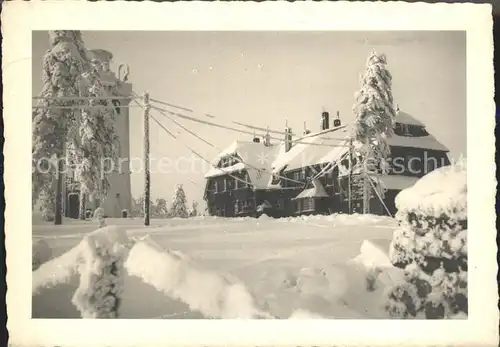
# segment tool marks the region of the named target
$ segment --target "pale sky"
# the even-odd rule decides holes
[[[321,112],[324,107],[333,117],[339,110],[341,120],[351,123],[354,95],[359,89],[359,75],[364,71],[366,60],[372,50],[386,54],[389,69],[393,76],[393,95],[401,110],[411,114],[426,124],[429,132],[450,149],[452,156],[466,155],[466,43],[465,32],[396,31],[390,32],[195,32],[83,31],[83,38],[87,49],[106,49],[113,53],[113,71],[122,62],[130,65],[129,81],[137,93],[149,92],[152,98],[183,106],[196,112],[184,114],[206,120],[205,113],[215,116],[213,122],[228,125],[233,120],[282,131],[286,119],[294,132],[302,133],[304,120],[311,131],[319,130]],[[189,201],[198,200],[201,204],[204,187],[202,164],[198,163],[195,170],[175,170],[165,173],[152,172],[151,190],[153,198],[164,197],[170,203],[176,183],[183,183]],[[173,139],[152,120],[151,125],[151,158],[192,158],[192,154],[180,142]],[[178,119],[181,123],[218,148],[225,148],[237,139],[252,141],[252,136]],[[211,161],[218,151],[192,136],[152,109],[151,114],[183,141]],[[33,32],[33,95],[37,95],[41,88],[41,66],[43,54],[49,47],[47,32]],[[142,110],[136,107],[130,109],[130,154],[132,158],[143,158],[143,125]],[[137,196],[143,192],[143,173],[132,174],[132,195]]]

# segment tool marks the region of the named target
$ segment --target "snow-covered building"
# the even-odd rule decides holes
[[[99,207],[103,207],[105,216],[110,217],[121,217],[124,210],[130,211],[132,203],[130,161],[129,122],[129,111],[128,107],[116,107],[115,110],[117,112],[115,125],[116,133],[119,139],[116,144],[118,151],[119,165],[115,164],[115,170],[108,175],[110,185],[107,198],[102,201],[89,197],[86,202],[86,209],[93,211]],[[101,83],[106,87],[109,92],[109,96],[125,97],[132,95],[132,84],[127,82],[128,74],[128,66],[124,65],[120,65],[118,69],[118,77],[114,72],[110,70],[110,63],[113,57],[112,53],[101,49],[97,49],[89,52],[92,56],[93,63],[98,64]],[[68,173],[66,176],[66,183],[63,188],[63,192],[65,199],[63,199],[63,206],[65,217],[78,218],[79,212],[79,196],[78,184],[75,184],[72,174]],[[124,98],[118,98],[112,100],[113,105],[120,106],[126,106],[130,103],[130,99]]]
[[[262,142],[258,137],[251,141],[236,141],[218,155],[213,164],[213,168],[205,174],[206,184],[204,197],[206,201],[209,214],[223,216],[243,216],[254,215],[259,206],[269,197],[268,191],[272,176],[270,168],[270,163],[275,160],[279,153],[280,146]]]
[[[218,156],[214,163],[215,167],[204,176],[207,180],[205,195],[210,215],[226,216],[257,215],[262,211],[273,216],[282,216],[341,212],[346,213],[363,212],[362,195],[353,193],[357,190],[354,185],[355,179],[360,173],[358,156],[355,151],[359,144],[354,143],[351,152],[347,127],[341,124],[338,114],[330,128],[328,112],[322,112],[321,130],[314,133],[306,132],[294,141],[290,129],[285,129],[285,140],[277,145],[270,144],[268,140],[249,142],[236,142]],[[411,186],[421,177],[438,167],[449,165],[448,149],[426,131],[425,125],[407,113],[400,111],[397,117],[393,136],[388,139],[391,150],[391,155],[384,170],[372,176],[374,190],[370,202],[370,212],[376,214],[387,214],[384,203],[391,214],[395,213],[394,197],[402,190]],[[349,182],[351,182],[351,197],[349,210]],[[351,156],[352,173],[349,168],[349,156]],[[267,159],[259,162],[263,157]]]

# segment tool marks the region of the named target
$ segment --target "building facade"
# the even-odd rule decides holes
[[[285,130],[285,140],[280,144],[267,146],[273,149],[268,156],[272,159],[260,168],[260,180],[254,185],[255,175],[248,175],[249,166],[243,161],[238,161],[237,165],[221,166],[206,174],[207,182],[205,196],[210,214],[229,217],[243,215],[258,216],[261,212],[273,216],[289,216],[305,214],[363,213],[362,181],[366,174],[361,169],[361,158],[357,150],[359,143],[351,143],[348,138],[347,128],[341,124],[338,114],[331,128],[328,111],[321,114],[321,130],[313,134],[307,130],[296,140],[292,140],[290,129]],[[407,113],[399,112],[395,124],[395,135],[388,139],[391,153],[384,166],[376,168],[370,176],[369,213],[382,215],[395,214],[395,197],[400,191],[413,185],[418,179],[434,169],[450,164],[447,154],[449,150],[426,131],[425,125]],[[232,182],[238,174],[247,179],[244,188]],[[228,150],[220,157],[231,161],[239,151]],[[259,142],[253,142],[253,152],[262,151],[263,145]],[[225,161],[216,161],[216,167]],[[243,199],[243,209],[238,208]],[[219,190],[217,186],[223,186],[224,190]]]
[[[116,116],[115,129],[119,139],[115,145],[118,150],[117,154],[119,159],[118,163],[115,163],[115,170],[108,175],[110,186],[107,198],[101,201],[92,197],[87,197],[85,204],[86,209],[92,213],[97,207],[103,207],[105,216],[118,218],[129,214],[132,206],[130,159],[130,136],[129,107],[130,99],[124,98],[132,95],[132,84],[128,83],[128,66],[120,65],[117,74],[110,70],[110,64],[113,57],[112,53],[104,50],[93,50],[89,52],[92,56],[92,61],[97,67],[100,75],[101,81],[107,90],[109,96],[117,96],[117,99],[112,100],[113,105],[120,106],[115,108]],[[66,176],[66,183],[63,190],[64,197],[63,202],[64,216],[71,218],[78,218],[80,194],[77,182],[75,182],[72,173],[68,172]]]

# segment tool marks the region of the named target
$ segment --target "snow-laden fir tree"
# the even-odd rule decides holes
[[[100,228],[86,236],[81,242],[79,246],[81,250],[80,258],[82,262],[79,267],[80,279],[79,286],[73,295],[72,302],[81,314],[82,318],[118,318],[121,304],[124,284],[125,272],[124,263],[128,254],[129,240],[124,230],[114,226],[110,226]]]
[[[189,214],[188,212],[187,203],[187,199],[182,185],[177,185],[177,186],[173,199],[170,210],[170,216],[172,217],[187,218]]]
[[[133,199],[133,216],[136,217],[144,217],[145,212],[144,209],[145,205],[144,202],[145,200],[143,195]],[[150,207],[152,211],[155,211],[155,207],[154,203],[150,199]]]
[[[400,228],[395,231],[390,248],[390,256],[392,264],[405,269],[406,282],[395,286],[390,290],[386,308],[389,314],[396,318],[428,318],[432,319],[466,317],[468,312],[467,276],[468,272],[467,257],[467,177],[466,160],[434,170],[419,180],[414,186],[403,191],[396,197],[397,216]]]
[[[43,98],[39,100],[38,105],[44,107],[35,109],[32,115],[32,126],[33,130],[32,153],[33,166],[32,175],[32,192],[34,200],[39,200],[42,207],[49,208],[52,204],[56,224],[61,224],[62,202],[62,177],[64,169],[65,149],[67,143],[75,133],[74,128],[76,124],[75,109],[65,109],[53,107],[68,107],[78,105],[78,101],[72,100],[52,99],[63,97],[74,97],[79,95],[79,83],[84,67],[85,61],[83,40],[79,31],[63,30],[48,31],[51,48],[45,54],[43,58],[42,80],[43,86],[39,96]],[[47,216],[51,214],[44,211],[43,215]]]
[[[157,198],[156,201],[156,203],[154,207],[154,213],[153,215],[158,218],[166,218],[168,215],[167,203],[165,199],[161,198]]]
[[[373,51],[370,55],[367,61],[366,70],[362,76],[360,81],[361,87],[360,91],[356,94],[356,100],[353,110],[356,119],[354,125],[354,136],[356,140],[362,144],[361,153],[363,157],[362,170],[361,176],[356,178],[363,181],[363,213],[369,213],[369,204],[371,192],[371,184],[370,184],[367,171],[372,168],[378,168],[382,159],[386,158],[390,153],[390,149],[386,139],[393,135],[393,130],[396,114],[392,92],[392,77],[387,67],[387,60],[385,54],[379,54]]]
[[[109,181],[109,175],[116,170],[115,166],[118,162],[116,145],[119,141],[116,131],[116,112],[110,100],[100,100],[96,98],[106,97],[112,94],[102,85],[100,74],[101,69],[100,62],[92,60],[88,70],[83,75],[84,87],[82,91],[82,96],[87,97],[89,106],[95,106],[99,108],[84,108],[81,113],[79,131],[79,144],[76,148],[75,179],[79,182],[80,192],[80,218],[85,219],[85,200],[90,194],[94,199],[105,200],[110,186]]]
[[[192,217],[198,216],[198,203],[197,201],[193,201],[192,204],[191,211],[190,209],[189,216]]]

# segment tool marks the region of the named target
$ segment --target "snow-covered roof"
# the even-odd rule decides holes
[[[409,114],[402,111],[399,111],[396,116],[396,117],[395,121],[399,123],[404,124],[420,126],[424,126],[426,125],[414,117]]]
[[[414,185],[419,179],[418,177],[405,176],[401,175],[379,175],[371,177],[374,182],[380,184],[384,189],[395,190],[401,190],[406,189]]]
[[[272,185],[272,174],[278,174],[283,170],[289,171],[305,167],[339,161],[348,151],[348,133],[347,126],[343,125],[307,135],[293,140],[291,149],[286,153],[284,141],[267,147],[262,143],[258,143],[247,141],[235,141],[217,156],[212,164],[217,165],[224,156],[238,154],[245,162],[221,169],[214,168],[207,172],[204,178],[215,177],[246,169],[254,186],[254,189],[280,189],[280,184]],[[449,150],[432,135],[416,137],[394,135],[387,140],[390,146],[413,148],[418,148],[448,152]],[[406,124],[423,126],[425,125],[407,113],[399,111],[396,121]],[[355,149],[361,145],[355,141],[353,144]],[[405,186],[401,181],[395,186]],[[392,190],[401,188],[388,188]]]
[[[405,147],[412,148],[421,148],[431,150],[444,151],[448,153],[449,149],[438,141],[434,136],[430,135],[420,137],[400,136],[395,134],[388,138],[388,144],[391,146]]]
[[[205,175],[204,177],[207,178],[220,176],[237,172],[242,170],[245,169],[245,165],[241,162],[234,165],[228,167],[220,168],[214,167],[209,170]]]
[[[315,178],[312,182],[313,187],[308,189],[303,190],[300,194],[297,195],[294,199],[308,198],[315,197],[329,197],[328,193],[325,190],[323,186],[319,180]]]
[[[263,189],[267,188],[271,180],[271,164],[275,159],[279,151],[279,145],[266,146],[261,142],[257,143],[249,141],[236,141],[218,154],[212,163],[216,167],[224,157],[235,155],[239,156],[244,161],[228,167],[222,168],[212,168],[205,174],[205,178],[210,178],[233,173],[244,169],[247,171],[254,189]]]
[[[326,163],[338,158],[348,150],[346,139],[347,137],[347,130],[345,126],[328,129],[317,133],[309,134],[294,141],[297,141],[288,152],[282,152],[272,164],[273,172],[277,173],[286,167],[287,171],[296,169],[307,166]]]

